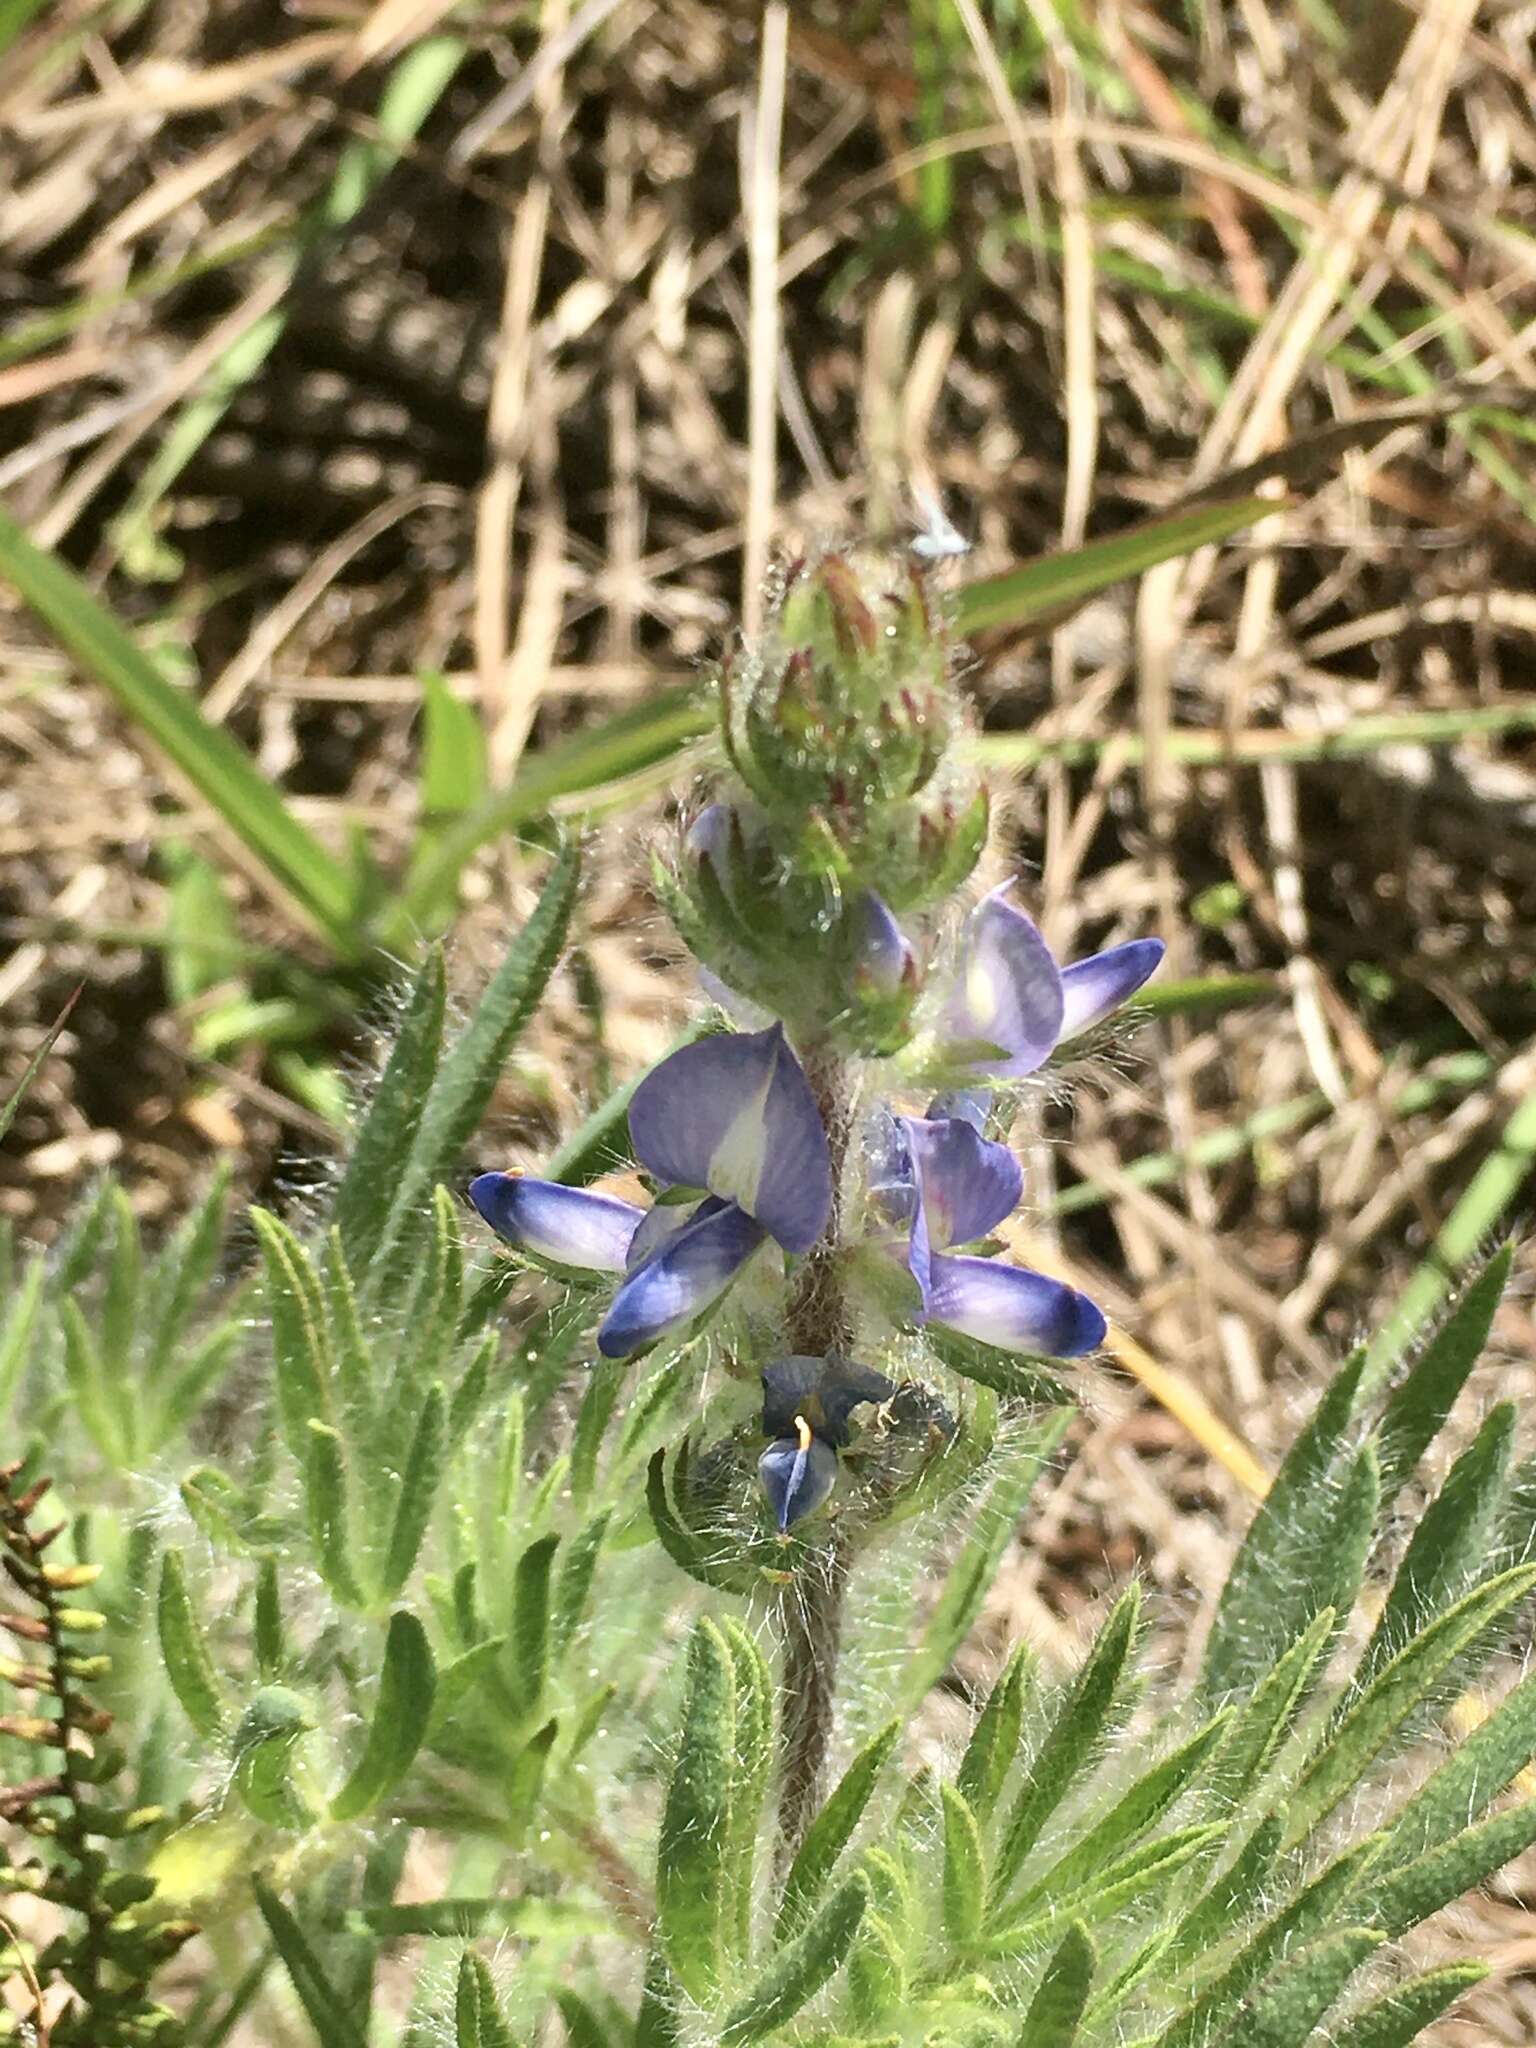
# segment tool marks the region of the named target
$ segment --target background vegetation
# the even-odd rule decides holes
[[[0,1098],[16,1083],[72,988],[85,988],[5,1138],[0,1203],[22,1237],[48,1241],[101,1168],[152,1240],[191,1210],[216,1167],[281,1206],[326,1179],[346,1115],[341,1078],[368,1073],[403,955],[452,919],[451,983],[476,995],[531,908],[552,823],[588,829],[585,889],[552,1001],[523,1040],[465,1165],[536,1157],[677,1034],[689,993],[645,885],[644,837],[709,757],[693,679],[753,603],[771,547],[909,524],[912,485],[941,491],[984,576],[1211,495],[1285,488],[1262,527],[1093,597],[1064,624],[1059,587],[1022,624],[977,618],[972,690],[1003,827],[997,860],[1034,873],[1044,925],[1063,953],[1156,927],[1174,950],[1161,1016],[1045,1129],[1033,1156],[1033,1242],[1113,1308],[1117,1331],[1064,1474],[1005,1564],[958,1675],[988,1677],[1021,1634],[1066,1663],[1133,1567],[1149,1582],[1166,1657],[1201,1637],[1247,1500],[1343,1351],[1398,1303],[1434,1310],[1464,1259],[1525,1214],[1536,1121],[1530,429],[1533,81],[1526,10],[1450,0],[1393,8],[796,8],[780,73],[757,10],[679,6],[18,4],[0,10],[5,339],[0,345],[2,567],[15,594],[0,644]],[[1507,1888],[1476,1907],[1497,1975],[1469,2001],[1471,2039],[1526,2041],[1536,2023],[1527,1921]],[[1528,1257],[1519,1252],[1484,1391],[1529,1394]],[[927,1709],[938,1740],[960,1707],[939,1693]],[[154,1455],[154,1415],[118,1462]]]

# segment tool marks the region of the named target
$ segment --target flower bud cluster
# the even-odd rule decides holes
[[[963,762],[964,732],[944,611],[911,560],[835,551],[787,572],[768,633],[730,666],[721,683],[725,751],[735,773],[692,820],[673,859],[656,864],[657,892],[738,1029],[703,1037],[673,1053],[639,1083],[629,1105],[630,1144],[657,1197],[649,1208],[610,1193],[497,1172],[480,1176],[470,1196],[491,1227],[531,1259],[564,1273],[610,1273],[617,1284],[596,1331],[598,1351],[619,1360],[714,1324],[750,1268],[754,1314],[722,1324],[728,1371],[761,1381],[762,1415],[691,1467],[711,1497],[723,1473],[755,1469],[769,1541],[836,1514],[844,1461],[859,1469],[844,1535],[897,1512],[956,1431],[944,1398],[894,1375],[900,1333],[934,1327],[998,1354],[1075,1358],[1103,1340],[1105,1318],[1077,1289],[1003,1259],[995,1232],[1021,1200],[1022,1170],[1005,1140],[1020,1082],[1131,996],[1157,967],[1161,945],[1139,939],[1063,968],[1006,886],[981,900],[947,958],[936,950],[937,910],[971,874],[986,834],[987,802]],[[675,1552],[686,1557],[687,1498],[664,1508]],[[889,1486],[860,1450],[888,1440]]]

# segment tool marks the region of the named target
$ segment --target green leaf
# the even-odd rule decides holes
[[[667,1450],[663,1447],[652,1454],[647,1471],[646,1498],[650,1520],[663,1549],[683,1571],[714,1590],[743,1591],[740,1569],[733,1559],[717,1556],[718,1542],[710,1547],[679,1515],[669,1483]],[[683,1484],[688,1462],[688,1440],[684,1439],[673,1456],[679,1484]]]
[[[1231,1716],[1225,1709],[1176,1750],[1136,1780],[1097,1822],[1076,1837],[1071,1848],[1015,1902],[1016,1912],[1042,1899],[1071,1896],[1089,1877],[1125,1849],[1158,1820],[1189,1785],[1225,1733]]]
[[[1448,1606],[1476,1580],[1492,1549],[1508,1478],[1516,1419],[1514,1404],[1503,1404],[1489,1413],[1472,1445],[1455,1461],[1439,1493],[1421,1514],[1369,1642],[1351,1679],[1350,1696],[1358,1695],[1427,1620]]]
[[[628,1130],[628,1108],[632,1095],[644,1076],[640,1075],[612,1090],[555,1152],[544,1166],[545,1177],[569,1185],[584,1185],[627,1164],[634,1158]],[[699,1018],[684,1029],[666,1048],[662,1060],[711,1031],[707,1018]]]
[[[581,1622],[600,1553],[612,1519],[612,1510],[606,1510],[581,1529],[568,1543],[560,1574],[551,1627],[551,1643],[555,1655],[561,1655],[572,1641]]]
[[[1117,534],[1058,554],[1042,557],[995,577],[976,582],[961,590],[957,600],[957,629],[966,637],[997,627],[1016,626],[1052,620],[1059,611],[1074,609],[1092,594],[1164,562],[1226,538],[1276,512],[1274,498],[1249,497],[1227,502],[1218,501],[1138,523]]]
[[[548,1666],[550,1621],[550,1581],[554,1557],[559,1546],[559,1536],[550,1533],[529,1545],[518,1559],[513,1578],[508,1665],[513,1698],[520,1714],[532,1714],[542,1695]]]
[[[60,1307],[64,1342],[64,1363],[75,1412],[106,1461],[119,1469],[131,1462],[134,1383],[109,1378],[99,1344],[76,1298],[66,1298]]]
[[[1453,1661],[1477,1639],[1489,1625],[1516,1605],[1536,1583],[1536,1567],[1521,1567],[1482,1584],[1429,1624],[1384,1668],[1328,1737],[1324,1747],[1288,1799],[1288,1842],[1299,1842],[1335,1808],[1402,1728],[1414,1710],[1426,1701]]]
[[[1407,2048],[1461,1996],[1487,1976],[1488,1966],[1478,1962],[1465,1962],[1445,1966],[1398,1986],[1360,2011],[1335,2038],[1336,2048]]]
[[[1016,2048],[1074,2048],[1096,1965],[1095,1949],[1086,1930],[1078,1924],[1070,1927],[1052,1956],[1032,1998]]]
[[[762,2040],[776,2028],[789,2022],[835,1973],[848,1953],[868,1902],[868,1887],[862,1875],[854,1874],[833,1893],[803,1932],[786,1947],[782,1947],[747,1996],[728,2014],[720,2033],[721,2048],[745,2048],[745,2044]]]
[[[180,1551],[168,1548],[162,1563],[158,1602],[158,1628],[162,1656],[173,1691],[192,1726],[210,1743],[222,1740],[226,1730],[226,1711],[223,1693],[187,1588]]]
[[[559,959],[576,896],[580,860],[574,846],[568,846],[557,856],[536,906],[479,1000],[470,1022],[440,1062],[422,1108],[408,1158],[394,1173],[394,1196],[381,1240],[382,1250],[371,1271],[388,1264],[388,1253],[408,1221],[427,1205],[434,1186],[451,1178],[462,1150],[478,1127],[511,1049],[541,997]]]
[[[1169,1966],[1182,1964],[1228,1942],[1232,1932],[1261,1906],[1272,1901],[1284,1830],[1283,1814],[1270,1812],[1260,1820],[1233,1860],[1217,1875],[1175,1926],[1169,1944]]]
[[[629,1372],[631,1361],[600,1358],[593,1367],[578,1413],[571,1443],[571,1485],[573,1499],[580,1511],[589,1502],[596,1482],[596,1470],[604,1435]]]
[[[0,510],[0,569],[38,620],[89,676],[104,687],[131,721],[239,839],[262,872],[344,959],[355,958],[360,947],[351,922],[351,892],[346,872],[287,807],[275,787],[225,729],[206,720],[193,699],[169,683],[78,576],[55,555],[36,548],[18,524]]]
[[[635,2026],[634,2048],[680,2048],[679,1993],[662,1953],[657,1947],[648,1958],[641,2003]]]
[[[1350,1442],[1364,1354],[1356,1354],[1326,1389],[1312,1417],[1297,1438],[1252,1521],[1226,1581],[1206,1649],[1201,1681],[1209,1694],[1250,1691],[1308,1628],[1322,1607],[1345,1608],[1336,1596],[1339,1509],[1346,1471],[1354,1467],[1356,1454]]]
[[[1536,1800],[1530,1800],[1466,1829],[1370,1887],[1360,1914],[1395,1939],[1490,1877],[1536,1842]]]
[[[411,1575],[429,1522],[443,1468],[446,1421],[446,1393],[440,1381],[434,1381],[427,1389],[408,1450],[387,1551],[377,1584],[380,1597],[386,1601],[396,1598]]]
[[[982,1822],[989,1820],[1020,1746],[1026,1684],[1032,1681],[1035,1659],[1027,1643],[1016,1646],[1004,1671],[1000,1674],[974,1727],[957,1774],[957,1788]]]
[[[268,1554],[261,1559],[256,1586],[253,1634],[259,1675],[264,1682],[271,1682],[280,1676],[288,1661],[281,1601],[281,1594],[277,1560]]]
[[[191,849],[182,848],[178,856],[167,849],[166,862],[173,872],[167,894],[164,969],[168,995],[176,1008],[186,1007],[202,995],[236,978],[247,957],[224,876],[218,867]]]
[[[436,1069],[440,1050],[446,993],[444,961],[440,947],[430,948],[417,969],[378,1088],[352,1143],[348,1164],[337,1192],[333,1214],[350,1270],[355,1274],[366,1272],[387,1221],[399,1176],[405,1168]]]
[[[330,1805],[333,1820],[351,1821],[376,1808],[406,1773],[420,1746],[430,1720],[436,1681],[435,1664],[421,1623],[405,1610],[391,1614],[377,1696],[363,1754]]]
[[[1473,1821],[1536,1755],[1536,1675],[1519,1683],[1487,1719],[1460,1740],[1450,1756],[1399,1810],[1387,1827],[1393,1867],[1408,1863]]]
[[[882,1772],[902,1734],[901,1720],[890,1721],[858,1752],[808,1828],[784,1880],[774,1937],[779,1944],[793,1937],[805,1923],[865,1813]]]
[[[330,1421],[329,1384],[333,1370],[321,1288],[304,1247],[286,1225],[267,1211],[253,1205],[248,1214],[259,1241],[265,1273],[265,1297],[272,1328],[273,1363],[279,1413],[290,1449],[302,1468],[310,1456],[309,1423]]]
[[[729,1802],[735,1741],[733,1668],[730,1651],[719,1629],[707,1619],[698,1622],[691,1637],[681,1742],[664,1803],[658,1847],[657,1928],[671,1971],[689,1994],[703,2002],[713,1994],[719,1976],[730,1828]]]
[[[733,1663],[735,1752],[729,1801],[730,1821],[729,1857],[732,1898],[726,1931],[727,1941],[743,1959],[750,1954],[757,1861],[758,1834],[773,1764],[773,1680],[765,1656],[753,1636],[735,1618],[727,1618],[721,1626]]]
[[[0,1326],[0,1418],[9,1418],[16,1390],[32,1352],[33,1336],[43,1295],[47,1268],[44,1256],[38,1253],[29,1263],[20,1285],[14,1289],[6,1306],[4,1322]]]
[[[587,2002],[569,1990],[556,1989],[555,1999],[565,2031],[565,2048],[615,2048],[614,2037]]]
[[[324,2048],[368,2048],[365,2039],[293,1915],[276,1895],[258,1880],[254,1887],[258,1905],[273,1943],[289,1974],[300,2002]]]
[[[1213,1789],[1235,1804],[1248,1797],[1258,1785],[1294,1726],[1324,1665],[1335,1633],[1337,1618],[1334,1608],[1325,1607],[1315,1616],[1305,1633],[1292,1645],[1229,1724],[1227,1737],[1215,1760],[1210,1779]]]
[[[1005,1905],[1025,1860],[1054,1811],[1095,1757],[1123,1704],[1139,1619],[1139,1590],[1134,1584],[1120,1599],[1103,1626],[1084,1666],[1065,1694],[1008,1817],[999,1848],[991,1893],[993,1915]]]
[[[231,1162],[221,1161],[216,1165],[206,1193],[158,1260],[152,1278],[146,1349],[152,1368],[163,1370],[177,1355],[179,1343],[216,1270],[224,1239],[227,1198],[232,1176]]]
[[[1379,1948],[1385,1938],[1377,1929],[1345,1928],[1324,1937],[1290,1957],[1239,2020],[1233,2035],[1246,2048],[1303,2048],[1326,2011],[1333,2005],[1356,1970]]]
[[[1119,1915],[1149,1891],[1166,1885],[1171,1877],[1220,1841],[1225,1831],[1221,1823],[1186,1828],[1144,1844],[1104,1867],[1076,1892],[1003,1925],[989,1925],[978,1947],[983,1954],[1003,1956],[1038,1946],[1064,1917],[1090,1922]]]
[[[1388,1398],[1376,1433],[1381,1455],[1384,1504],[1393,1500],[1445,1422],[1486,1342],[1512,1265],[1513,1247],[1507,1245],[1488,1261],[1399,1387]]]
[[[1385,1839],[1378,1834],[1354,1846],[1332,1862],[1283,1907],[1265,1920],[1243,1945],[1221,1974],[1156,2037],[1156,2048],[1196,2048],[1216,2039],[1238,2014],[1253,1987],[1265,1980],[1275,1965],[1327,1927],[1379,1859]]]
[[[913,1709],[946,1670],[972,1626],[991,1587],[1004,1552],[1017,1536],[1018,1524],[1037,1481],[1053,1457],[1073,1419],[1072,1409],[1055,1410],[1036,1421],[1007,1449],[985,1503],[975,1513],[972,1531],[951,1569],[918,1644],[905,1664],[901,1703]]]
[[[981,1930],[986,1894],[986,1861],[977,1820],[964,1796],[947,1782],[941,1788],[944,1818],[944,1858],[941,1896],[944,1926],[951,1948],[963,1956],[970,1951]]]
[[[311,1419],[309,1426],[309,1455],[305,1463],[306,1521],[313,1557],[329,1589],[343,1606],[360,1607],[366,1604],[352,1563],[348,1468],[344,1443],[339,1433],[329,1425]]]
[[[455,1996],[455,2048],[516,2048],[503,2014],[488,1966],[476,1953],[466,1950],[461,1958]]]
[[[533,1820],[541,1799],[549,1758],[559,1731],[559,1723],[551,1718],[521,1748],[508,1775],[506,1789],[506,1805],[511,1837],[516,1845]]]
[[[925,1344],[942,1363],[956,1373],[1003,1396],[1025,1401],[1036,1407],[1071,1408],[1071,1391],[1045,1361],[1019,1356],[933,1324],[924,1330]]]

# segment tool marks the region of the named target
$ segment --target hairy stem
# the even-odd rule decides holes
[[[783,1588],[776,1612],[782,1653],[780,1689],[779,1820],[781,1855],[786,1863],[796,1851],[817,1803],[834,1725],[834,1699],[848,1567],[834,1535],[814,1563]],[[825,1233],[801,1266],[788,1308],[787,1333],[791,1353],[822,1357],[849,1349],[853,1327],[845,1290],[843,1256],[843,1183],[852,1117],[850,1078],[844,1061],[822,1047],[805,1053],[803,1062],[826,1130],[832,1163],[833,1205]]]
[[[834,1728],[834,1699],[847,1579],[847,1563],[834,1538],[815,1569],[801,1573],[783,1589],[778,1602],[778,1623],[781,1642],[779,1819],[781,1863],[787,1864],[798,1848],[818,1804],[824,1768]]]

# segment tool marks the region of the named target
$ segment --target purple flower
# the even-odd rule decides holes
[[[837,1452],[849,1443],[851,1410],[862,1404],[887,1401],[896,1391],[893,1381],[869,1368],[841,1358],[794,1355],[775,1362],[763,1370],[763,1432],[774,1438],[758,1462],[759,1480],[782,1536],[787,1536],[792,1525],[823,1504],[833,1490],[839,1467]]]
[[[1061,968],[1032,919],[1006,901],[1010,882],[983,898],[967,924],[954,981],[939,1022],[939,1032],[954,1060],[979,1079],[1021,1079],[1037,1071],[1059,1044],[1084,1032],[1128,1000],[1154,972],[1165,952],[1161,940],[1133,940]]]
[[[795,1437],[776,1439],[760,1456],[758,1467],[759,1482],[772,1508],[780,1535],[787,1538],[792,1525],[821,1506],[832,1492],[839,1470],[836,1450],[814,1435],[803,1421]]]
[[[514,1245],[559,1265],[621,1273],[623,1279],[597,1335],[604,1356],[627,1357],[697,1316],[718,1297],[768,1236],[792,1253],[806,1253],[825,1230],[832,1201],[831,1161],[821,1118],[807,1080],[779,1024],[760,1032],[729,1034],[699,1040],[673,1053],[641,1081],[629,1103],[629,1125],[636,1157],[664,1186],[700,1190],[699,1201],[644,1209],[607,1195],[506,1173],[481,1174],[469,1187],[470,1200],[492,1228]]]
[[[870,1176],[871,1193],[888,1218],[908,1231],[904,1261],[922,1297],[919,1321],[932,1321],[1006,1351],[1066,1358],[1080,1355],[1103,1342],[1106,1319],[1092,1302],[1075,1289],[1039,1273],[983,1256],[956,1254],[949,1248],[977,1241],[1012,1212],[1022,1193],[1022,1171],[1008,1148],[983,1138],[971,1123],[958,1117],[892,1118],[878,1144]]]

